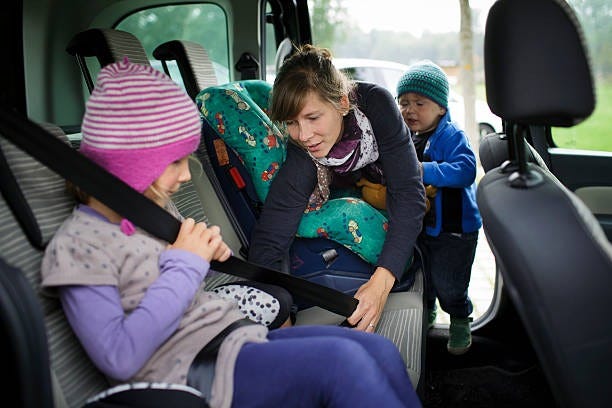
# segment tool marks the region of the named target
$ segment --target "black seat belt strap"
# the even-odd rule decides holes
[[[153,235],[168,242],[174,242],[180,228],[180,222],[166,211],[119,179],[37,125],[16,112],[0,108],[0,134],[22,150],[112,209],[116,212]],[[227,262],[212,262],[211,266],[217,271],[244,278],[277,285],[285,288],[295,297],[343,316],[350,316],[356,307],[358,302],[355,298],[333,289],[284,273],[252,264],[232,256]]]

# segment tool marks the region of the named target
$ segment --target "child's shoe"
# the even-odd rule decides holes
[[[470,323],[473,319],[469,317],[463,318],[450,317],[449,339],[447,345],[448,352],[454,355],[461,355],[468,351],[472,343]]]
[[[428,314],[428,329],[431,329],[434,325],[436,320],[437,314],[437,309],[433,308],[435,309],[429,309]]]

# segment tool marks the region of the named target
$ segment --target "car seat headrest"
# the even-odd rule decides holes
[[[593,82],[587,53],[582,32],[574,12],[564,0],[498,0],[491,8],[487,19],[484,44],[485,76],[488,102],[492,112],[507,121],[528,125],[573,126],[588,117],[594,109],[595,101]]]
[[[111,63],[122,60],[126,55],[129,59],[131,63],[147,65],[150,64],[145,51],[139,40],[132,34],[128,32],[114,29],[92,28],[77,34],[71,39],[66,49],[69,54],[74,56],[91,57],[96,57],[102,67]]]
[[[206,50],[199,44],[194,42],[182,40],[172,40],[159,45],[153,52],[153,56],[157,59],[163,62],[174,60],[178,67],[187,92],[193,100],[202,89],[217,85],[218,83],[213,64]]]

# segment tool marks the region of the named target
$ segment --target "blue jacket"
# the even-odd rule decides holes
[[[437,128],[427,141],[423,154],[423,181],[425,185],[430,184],[437,187],[437,193],[429,214],[426,215],[425,234],[432,236],[438,236],[442,231],[447,232],[467,233],[477,231],[483,224],[478,210],[475,196],[476,188],[476,157],[464,132],[451,122],[448,110],[438,124]]]

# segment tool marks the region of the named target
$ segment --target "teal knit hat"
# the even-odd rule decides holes
[[[410,92],[421,94],[432,100],[444,108],[448,108],[448,100],[449,86],[447,77],[443,70],[433,62],[426,60],[414,64],[410,66],[400,79],[397,85],[397,96],[399,97],[404,94]]]

